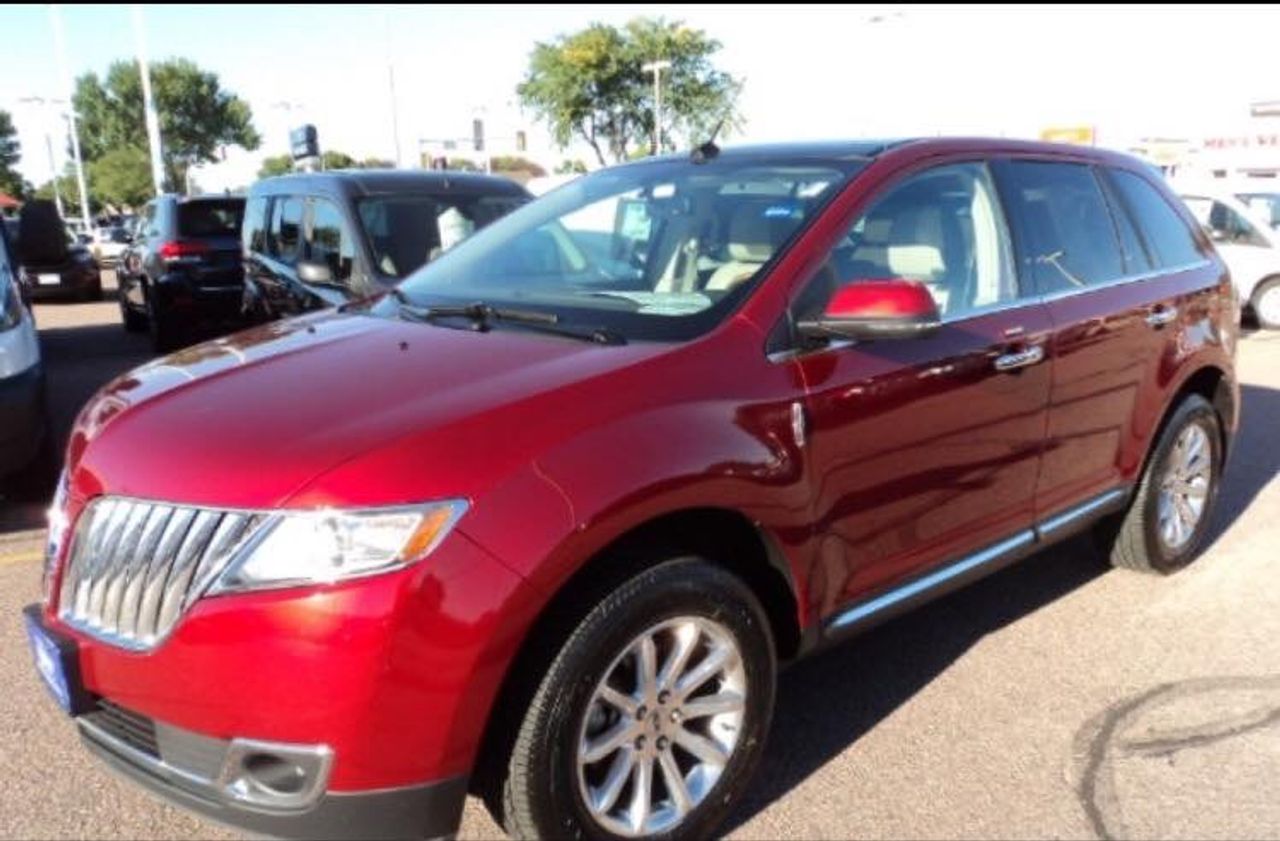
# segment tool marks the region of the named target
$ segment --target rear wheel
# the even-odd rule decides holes
[[[148,326],[147,314],[138,312],[130,306],[122,288],[118,293],[118,301],[122,322],[126,331],[134,333],[140,333],[146,331]]]
[[[1150,458],[1129,509],[1121,518],[1102,524],[1098,533],[1115,566],[1147,572],[1170,574],[1188,565],[1200,550],[1209,528],[1222,474],[1223,455],[1220,419],[1211,404],[1200,395],[1189,395],[1176,409],[1166,425]]]
[[[1269,279],[1260,284],[1254,291],[1251,300],[1251,307],[1259,326],[1264,329],[1280,330],[1280,277]]]
[[[712,835],[747,784],[761,754],[773,707],[775,652],[766,616],[750,590],[732,574],[697,558],[679,558],[654,566],[621,585],[590,611],[556,653],[521,722],[502,785],[501,819],[509,833],[518,837],[615,838],[703,837]]]
[[[180,338],[177,326],[172,322],[172,317],[163,306],[156,301],[151,291],[148,287],[146,291],[147,309],[147,322],[149,327],[154,349],[157,353],[166,353],[179,348]]]

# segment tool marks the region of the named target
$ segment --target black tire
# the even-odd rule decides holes
[[[43,434],[39,447],[30,462],[10,476],[0,481],[11,493],[14,497],[25,501],[45,504],[52,496],[55,488],[61,457],[54,440],[53,428],[46,415]]]
[[[1253,291],[1250,302],[1250,308],[1258,325],[1261,329],[1280,330],[1280,314],[1276,313],[1274,306],[1263,307],[1263,296],[1280,296],[1280,277],[1272,277],[1261,282]]]
[[[102,300],[103,296],[103,288],[100,275],[85,291],[85,302],[97,302]]]
[[[126,331],[132,333],[141,333],[148,330],[148,320],[146,314],[138,312],[130,306],[122,289],[117,292],[117,300],[119,305],[122,323]]]
[[[762,753],[773,709],[776,657],[770,626],[759,602],[743,582],[725,570],[693,556],[666,561],[645,570],[614,589],[587,613],[553,656],[522,717],[504,772],[498,818],[510,835],[519,838],[618,838],[591,816],[578,789],[577,745],[596,687],[633,640],[663,620],[689,616],[709,619],[733,637],[745,668],[746,699],[739,738],[715,786],[674,828],[642,838],[711,837],[746,788]],[[635,785],[628,772],[626,787]]]
[[[181,345],[178,327],[172,321],[172,317],[165,311],[164,307],[156,303],[150,289],[146,287],[147,313],[147,320],[154,350],[158,353],[167,353],[177,349]]]
[[[1180,570],[1192,562],[1201,548],[1210,527],[1220,486],[1224,460],[1221,421],[1214,407],[1201,396],[1192,394],[1185,398],[1170,415],[1148,460],[1137,490],[1126,513],[1101,523],[1095,533],[1102,549],[1114,566],[1137,571],[1167,575]],[[1178,438],[1192,425],[1199,425],[1207,435],[1210,457],[1210,471],[1204,507],[1187,540],[1173,549],[1160,535],[1160,489],[1170,467],[1170,458]]]

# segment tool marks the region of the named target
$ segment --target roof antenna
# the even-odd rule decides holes
[[[725,122],[725,118],[722,117],[713,130],[710,137],[707,141],[695,148],[691,154],[691,161],[695,164],[702,164],[718,156],[720,149],[714,142]]]

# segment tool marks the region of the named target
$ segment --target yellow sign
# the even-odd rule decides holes
[[[1040,135],[1041,140],[1053,142],[1081,145],[1095,145],[1095,129],[1090,126],[1076,126],[1074,127],[1054,127],[1043,129]]]

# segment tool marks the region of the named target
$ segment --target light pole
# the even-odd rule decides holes
[[[73,103],[68,110],[68,120],[80,199],[81,219],[86,233],[91,229],[89,201],[79,143],[75,109]],[[55,46],[61,74],[68,97],[72,97],[72,87],[67,68],[64,39],[62,30],[59,6],[54,4],[50,6],[51,22],[54,34]]]
[[[391,47],[391,28],[389,12],[384,11],[384,20],[386,36],[387,58],[389,90],[393,136],[394,140],[396,168],[403,167],[398,120],[398,106],[396,94],[393,55]]]
[[[161,141],[157,114],[154,105],[150,80],[149,65],[141,6],[135,3],[132,7],[132,13],[141,83],[144,101],[145,121],[149,144],[152,175],[155,194],[160,195],[163,191],[164,177]],[[187,183],[187,193],[191,192]]]
[[[652,149],[652,154],[657,154],[661,146],[661,72],[671,67],[671,62],[667,60],[656,60],[642,65],[642,71],[653,73],[654,87],[654,115],[653,119],[654,125]]]
[[[60,218],[65,218],[65,213],[62,201],[59,180],[60,176],[56,162],[52,140],[52,133],[49,129],[47,115],[43,119],[46,145],[51,173],[51,182],[53,186],[55,203]],[[19,103],[42,106],[52,106],[65,105],[67,101],[58,99],[49,99],[38,96],[19,97]]]

